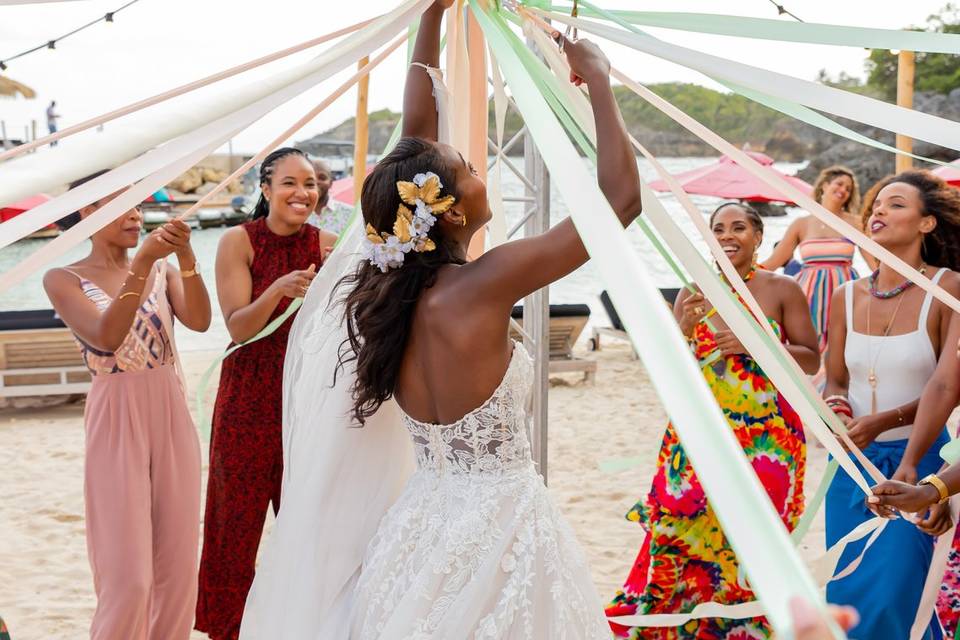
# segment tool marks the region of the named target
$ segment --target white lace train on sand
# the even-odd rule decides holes
[[[523,347],[517,343],[503,381],[488,401],[453,425],[427,425],[404,415],[403,421],[413,438],[418,466],[399,498],[384,517],[368,549],[354,596],[351,638],[372,639],[582,639],[609,638],[610,632],[584,556],[534,468],[527,436],[527,399],[532,377],[532,362]]]

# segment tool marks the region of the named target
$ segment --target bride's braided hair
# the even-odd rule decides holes
[[[877,196],[884,187],[894,183],[904,183],[915,187],[919,192],[922,208],[922,215],[933,215],[937,221],[935,228],[924,237],[921,249],[921,256],[925,263],[932,266],[948,268],[955,271],[960,271],[960,191],[929,171],[923,170],[911,170],[883,178],[872,187],[865,196],[861,216],[864,228],[868,229],[868,222]]]
[[[385,272],[363,259],[355,271],[342,279],[337,286],[347,285],[348,291],[343,298],[347,337],[340,349],[338,372],[349,362],[356,361],[356,381],[352,390],[354,402],[353,416],[361,425],[379,409],[382,404],[393,396],[412,323],[413,313],[421,293],[435,283],[438,271],[445,264],[463,264],[464,260],[456,255],[453,245],[444,238],[439,224],[434,224],[427,236],[437,245],[433,251],[406,253],[402,266]],[[442,194],[457,197],[455,170],[450,167],[432,142],[414,137],[401,138],[393,150],[380,161],[364,182],[361,197],[361,205],[365,224],[371,225],[375,231],[391,233],[401,201],[397,181],[410,181],[416,174],[434,172],[444,186]]]

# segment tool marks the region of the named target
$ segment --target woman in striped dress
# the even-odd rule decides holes
[[[790,226],[770,257],[761,266],[766,269],[776,270],[789,262],[795,250],[799,250],[802,267],[796,277],[807,298],[813,323],[818,335],[820,352],[825,352],[827,344],[827,331],[831,298],[834,290],[844,283],[859,277],[851,264],[856,247],[853,243],[813,216],[809,215],[797,219]],[[859,215],[860,195],[856,178],[852,171],[843,166],[835,166],[822,170],[815,183],[813,196],[816,201],[843,220],[859,229],[863,227]],[[868,262],[872,262],[872,257],[865,256]]]

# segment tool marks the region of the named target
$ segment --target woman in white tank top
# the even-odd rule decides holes
[[[913,423],[924,386],[936,370],[941,350],[954,357],[954,348],[944,348],[951,310],[883,264],[870,278],[846,284],[835,293],[830,321],[826,387],[824,392],[834,409],[847,424],[853,440],[885,475],[910,482],[939,469],[939,448],[949,439],[942,423],[914,433]],[[830,602],[856,606],[862,622],[852,630],[852,637],[897,640],[909,638],[932,554],[932,535],[942,532],[949,525],[949,515],[939,506],[926,513],[917,524],[902,519],[890,522],[850,576],[829,583],[826,596]],[[960,275],[951,270],[960,256],[960,193],[927,171],[910,171],[883,180],[869,192],[864,209],[867,227],[875,241],[955,295],[960,294]],[[846,474],[836,474],[826,498],[826,541],[828,547],[873,515],[864,504],[862,493]],[[844,567],[861,553],[865,540],[848,547],[838,566]],[[933,619],[925,637],[940,638],[940,625]]]

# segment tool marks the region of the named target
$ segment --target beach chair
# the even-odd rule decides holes
[[[86,394],[90,390],[91,377],[83,361],[72,334],[51,309],[0,312],[0,398],[9,398],[31,396]]]
[[[598,364],[595,360],[576,357],[573,353],[574,345],[589,321],[590,309],[586,304],[551,304],[549,322],[549,373],[582,372],[585,381],[594,382]],[[515,306],[510,316],[522,326],[523,322],[523,306]],[[511,327],[511,339],[523,341],[523,336],[515,328]]]
[[[607,292],[603,291],[600,296],[601,302],[611,322],[612,327],[594,327],[589,344],[590,349],[597,351],[601,349],[601,335],[630,342],[629,337],[623,326],[618,314]],[[680,288],[661,288],[660,291],[667,305],[672,309]],[[634,349],[633,358],[638,357]]]

